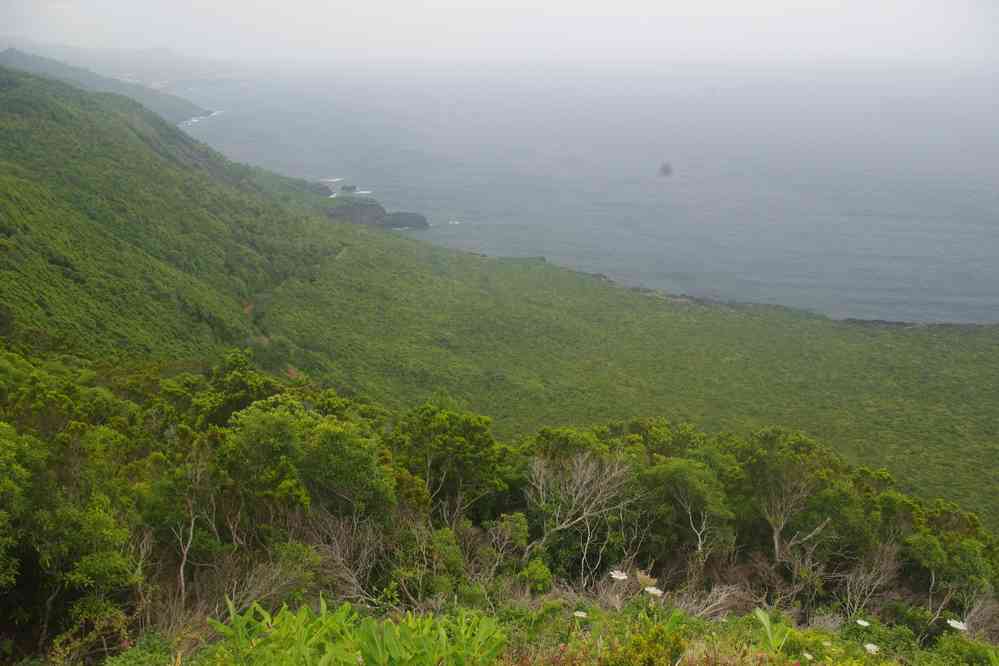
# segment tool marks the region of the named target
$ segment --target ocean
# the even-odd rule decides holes
[[[623,284],[718,300],[766,303],[806,309],[833,317],[922,322],[999,322],[999,106],[995,73],[968,68],[925,70],[829,65],[778,69],[659,65],[566,67],[435,67],[413,64],[261,72],[178,84],[171,90],[219,113],[184,129],[234,159],[309,179],[337,178],[373,193],[388,209],[423,212],[434,226],[411,235],[442,245],[500,256],[543,256],[554,263],[607,276]]]

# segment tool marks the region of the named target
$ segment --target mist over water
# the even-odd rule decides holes
[[[374,193],[388,208],[424,212],[435,226],[418,236],[436,243],[500,256],[544,256],[555,263],[606,275],[621,282],[716,299],[770,303],[808,309],[836,317],[932,322],[999,322],[999,101],[992,72],[828,67],[747,70],[716,67],[491,68],[443,71],[413,67],[313,71],[190,83],[172,90],[222,114],[184,128],[231,157],[309,179],[338,178]],[[671,177],[658,175],[663,161],[673,166]]]

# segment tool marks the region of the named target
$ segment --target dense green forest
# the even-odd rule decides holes
[[[953,499],[980,511],[992,526],[999,522],[999,477],[981,461],[999,459],[999,326],[887,326],[841,322],[777,307],[710,304],[631,290],[538,260],[498,259],[451,251],[372,229],[331,222],[316,210],[324,204],[323,188],[233,163],[119,96],[94,96],[39,79],[3,72],[0,83],[0,330],[14,343],[96,357],[200,359],[234,346],[254,348],[256,357],[269,371],[306,373],[348,394],[365,395],[395,409],[414,405],[441,388],[492,417],[501,436],[523,435],[544,425],[575,424],[660,413],[696,422],[711,431],[745,432],[777,422],[821,437],[854,462],[889,468],[910,493]]]
[[[546,663],[556,664],[919,663],[997,663],[999,541],[991,530],[999,521],[999,327],[858,325],[782,308],[707,303],[635,289],[533,260],[499,259],[441,249],[378,229],[329,221],[325,188],[230,162],[132,101],[0,68],[0,660],[42,656],[49,663],[429,664]]]

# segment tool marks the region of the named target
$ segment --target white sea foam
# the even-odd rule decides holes
[[[373,191],[371,190],[358,190],[357,189],[356,194],[373,194]]]
[[[181,127],[189,127],[203,120],[209,119],[217,116],[223,113],[221,111],[212,111],[209,115],[193,117],[186,120],[178,124]]]
[[[343,178],[338,177],[334,178],[328,178],[320,179],[320,182],[334,183],[343,181],[345,179]]]

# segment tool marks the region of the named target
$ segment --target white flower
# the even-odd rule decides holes
[[[654,597],[662,597],[664,593],[662,590],[657,587],[653,586],[643,588],[645,592]]]
[[[874,655],[879,652],[879,648],[876,644],[868,643],[864,645],[864,647],[868,654]]]
[[[857,619],[859,620],[856,620],[856,624],[862,627],[866,628],[870,626],[870,622],[861,619]]]
[[[803,652],[802,655],[807,661],[811,661],[814,660],[814,656],[811,654],[807,652]]]
[[[624,572],[619,570],[612,570],[610,573],[610,577],[615,580],[619,581],[623,581],[628,579],[628,575]]]
[[[951,627],[959,631],[967,631],[967,625],[963,622],[957,620],[947,619],[947,624]]]
[[[586,612],[582,611],[576,611],[573,613],[574,617],[581,619],[586,619],[588,616]]]

